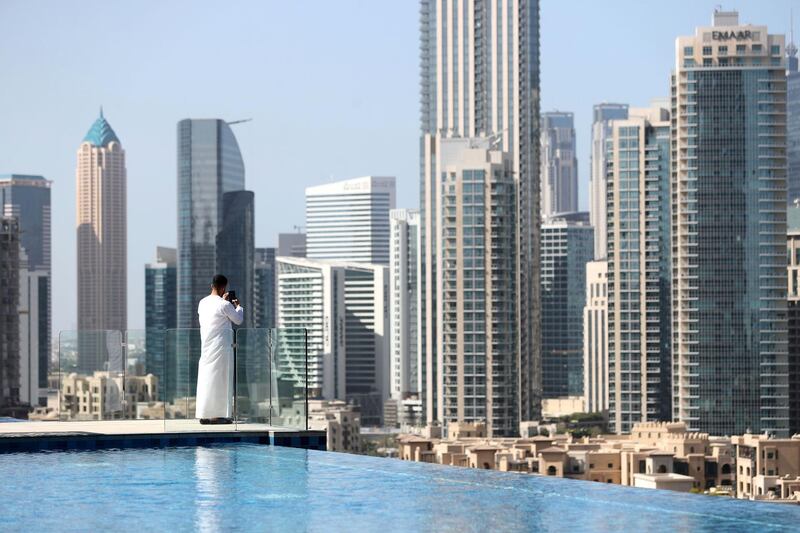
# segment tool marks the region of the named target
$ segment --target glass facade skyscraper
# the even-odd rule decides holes
[[[800,198],[800,70],[798,66],[798,50],[793,40],[786,47],[787,103],[787,147],[788,169],[787,199],[790,205]]]
[[[14,416],[14,408],[20,404],[20,363],[19,284],[20,262],[20,228],[16,217],[0,217],[0,280],[3,286],[4,294],[0,301],[0,416]]]
[[[737,12],[715,11],[713,26],[698,28],[694,36],[678,37],[672,87],[672,132],[673,418],[687,423],[690,429],[717,435],[768,432],[784,437],[788,432],[786,257],[786,80],[784,60],[784,35],[770,35],[766,26],[739,25]]]
[[[617,433],[629,433],[636,422],[671,420],[671,357],[670,196],[670,131],[669,112],[666,104],[646,109],[630,108],[628,119],[611,121],[607,142],[607,232],[608,308],[608,353],[609,427]]]
[[[594,232],[590,225],[588,212],[575,212],[556,215],[544,219],[542,226],[541,256],[542,308],[541,314],[542,340],[542,386],[544,398],[560,398],[570,396],[581,396],[583,392],[583,318],[586,301],[586,266],[594,257]]]
[[[253,191],[232,191],[223,194],[222,202],[223,210],[223,221],[217,236],[217,272],[228,277],[228,290],[234,290],[243,307],[247,308],[242,325],[233,327],[252,328],[254,324],[256,302],[255,297],[255,218],[254,195]]]
[[[516,404],[513,416],[517,421],[538,419],[541,405],[541,381],[539,350],[539,189],[539,2],[535,0],[420,0],[420,199],[421,263],[420,281],[421,299],[421,342],[424,365],[420,370],[424,385],[421,392],[427,422],[453,419],[442,412],[442,361],[439,353],[441,304],[437,299],[440,258],[437,244],[440,234],[442,207],[439,203],[442,175],[436,164],[444,157],[436,152],[446,138],[489,138],[493,149],[509,154],[512,164],[512,175],[517,182],[517,208],[513,222],[516,239],[515,264],[513,268],[516,315],[512,326],[516,353],[510,358],[516,383],[506,391],[515,397],[503,400]]]
[[[166,330],[177,328],[177,311],[175,306],[177,294],[177,254],[174,248],[157,247],[156,261],[145,266],[145,346],[146,350],[145,371],[157,376],[160,389],[165,401],[174,401],[176,376],[174,371],[167,371],[166,342]]]
[[[223,224],[223,195],[228,192],[244,190],[245,184],[245,169],[237,141],[230,127],[225,121],[217,119],[186,119],[179,122],[177,127],[178,147],[178,271],[177,275],[178,289],[177,304],[178,328],[198,328],[197,303],[210,292],[210,283],[217,270],[217,236]]]
[[[276,248],[255,248],[255,260],[254,275],[255,279],[254,294],[255,301],[250,305],[254,316],[254,328],[267,329],[275,328],[277,324],[277,281]]]
[[[574,124],[574,116],[572,112],[551,111],[542,114],[541,137],[541,195],[542,201],[541,212],[542,218],[559,213],[574,212],[578,211],[578,164],[576,154],[576,140]]]
[[[39,301],[35,307],[37,313],[36,322],[38,330],[37,354],[38,362],[38,388],[47,389],[47,376],[49,364],[51,340],[51,203],[51,182],[38,175],[8,174],[0,176],[0,216],[13,217],[17,218],[21,230],[20,243],[27,254],[28,271],[41,271],[46,275],[38,275],[34,278],[37,285],[35,293]]]
[[[793,435],[800,433],[800,206],[793,206],[788,208],[787,217],[788,294],[788,372],[789,394],[789,434]]]

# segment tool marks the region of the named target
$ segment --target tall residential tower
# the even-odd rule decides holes
[[[673,419],[686,422],[691,430],[719,435],[769,431],[781,436],[788,434],[786,211],[786,80],[784,54],[784,36],[769,34],[766,26],[739,25],[738,13],[715,11],[712,26],[698,28],[693,36],[677,37],[672,87],[672,184]]]
[[[600,259],[606,258],[606,240],[607,236],[606,223],[606,143],[610,130],[610,121],[628,118],[628,104],[602,103],[593,106],[593,119],[591,137],[589,207],[590,215],[590,222],[594,229],[595,235],[595,258]]]
[[[390,297],[390,358],[390,397],[395,400],[402,400],[408,396],[419,392],[418,328],[419,284],[419,211],[414,209],[395,209],[390,212],[390,229],[391,233],[389,275]]]
[[[428,422],[460,419],[469,420],[483,409],[490,428],[498,434],[516,433],[518,421],[538,418],[541,396],[539,361],[539,74],[539,2],[535,0],[420,0],[420,99],[421,103],[420,196],[421,260],[421,343],[424,362],[424,403]],[[444,237],[442,223],[446,214],[442,205],[445,163],[461,170],[478,170],[487,164],[503,166],[486,154],[503,152],[509,160],[516,195],[514,211],[505,220],[504,234],[514,236],[513,253],[503,260],[513,260],[502,288],[513,300],[514,315],[504,327],[512,353],[502,353],[506,366],[497,369],[497,378],[510,381],[490,394],[504,406],[493,413],[483,391],[459,389],[445,387],[442,371],[449,370],[439,348],[443,342],[442,317],[445,313],[438,294],[443,286],[440,271],[446,263],[438,247]],[[452,160],[452,155],[439,153],[447,138],[485,138],[489,143],[479,145],[484,154],[480,167],[471,167],[475,162]],[[486,337],[472,337],[470,360],[488,370],[486,352],[492,349]],[[495,176],[483,176],[483,187],[490,187]],[[498,167],[501,182],[507,175]],[[455,406],[444,413],[444,404]],[[486,374],[486,379],[493,379],[493,371]],[[488,269],[474,273],[487,275]]]
[[[794,33],[792,29],[790,42],[786,46],[787,103],[787,153],[788,161],[787,200],[790,205],[796,201],[800,200],[800,70],[798,66],[798,49],[794,41]]]
[[[671,352],[670,201],[670,133],[669,111],[665,107],[655,105],[649,109],[630,108],[628,118],[611,121],[607,139],[607,198],[608,350],[609,426],[616,433],[629,433],[634,424],[641,422],[671,420]]]

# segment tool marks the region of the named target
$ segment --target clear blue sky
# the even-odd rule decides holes
[[[143,328],[144,264],[153,259],[156,245],[176,245],[176,122],[183,118],[255,119],[235,127],[246,165],[247,187],[256,193],[257,246],[275,245],[277,233],[304,224],[304,187],[318,183],[370,174],[398,177],[398,206],[418,205],[418,4],[417,0],[177,1],[50,1],[1,0],[0,5],[0,172],[41,174],[53,181],[54,331],[75,327],[75,152],[101,106],[127,151],[128,187],[129,327]],[[605,100],[645,106],[652,97],[668,96],[675,36],[693,33],[695,26],[708,24],[716,1],[680,0],[645,1],[641,0],[541,0],[542,109],[574,111],[578,141],[581,206],[587,206],[589,137],[592,104]],[[738,9],[743,22],[768,25],[772,33],[788,32],[790,6],[800,20],[800,0],[739,0],[723,6]]]

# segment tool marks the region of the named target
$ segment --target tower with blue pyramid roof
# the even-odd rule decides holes
[[[106,146],[113,141],[121,144],[110,124],[104,118],[102,106],[101,105],[99,116],[89,130],[83,140],[83,142],[88,142],[94,146],[101,147]]]

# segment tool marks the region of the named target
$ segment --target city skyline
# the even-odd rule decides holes
[[[0,126],[0,142],[12,149],[0,154],[0,172],[38,174],[54,182],[53,220],[72,220],[74,191],[74,147],[101,103],[126,145],[129,180],[129,328],[144,326],[144,300],[141,288],[143,265],[151,260],[153,246],[176,246],[173,210],[176,206],[174,123],[185,117],[255,118],[237,131],[253,191],[258,196],[256,246],[275,245],[277,233],[302,224],[302,189],[334,179],[373,174],[398,175],[398,207],[417,207],[418,180],[417,77],[417,3],[380,6],[353,4],[336,7],[335,13],[349,13],[343,23],[366,28],[369,34],[352,37],[322,27],[330,6],[319,6],[320,18],[309,21],[330,46],[321,59],[310,58],[315,44],[304,44],[285,58],[264,55],[272,40],[289,39],[271,19],[300,17],[296,6],[244,6],[218,20],[225,27],[225,17],[245,18],[242,13],[253,12],[253,26],[267,19],[274,37],[250,40],[237,36],[211,54],[253,53],[281,64],[295,62],[315,68],[314,76],[331,79],[328,53],[353,58],[336,77],[343,82],[328,91],[284,82],[265,94],[264,79],[243,68],[240,59],[222,66],[224,74],[234,80],[251,80],[228,88],[215,81],[202,91],[194,88],[207,78],[192,72],[207,45],[187,40],[201,49],[183,66],[164,61],[175,72],[155,84],[159,71],[150,64],[152,54],[163,52],[163,39],[175,37],[163,22],[153,22],[153,42],[146,45],[118,25],[123,18],[163,15],[166,20],[181,6],[159,6],[139,13],[122,6],[113,10],[54,6],[45,13],[11,1],[0,8],[5,19],[16,21],[2,39],[8,43],[0,53],[0,64],[10,76],[0,91],[0,110],[7,119]],[[542,112],[558,108],[574,112],[580,173],[580,209],[587,208],[591,107],[605,100],[642,106],[655,96],[666,96],[675,38],[708,21],[713,4],[682,2],[644,8],[633,2],[616,2],[612,9],[586,4],[580,15],[546,1],[542,5]],[[53,331],[74,328],[74,238],[60,224],[54,224],[54,264],[65,266],[54,270]],[[104,51],[85,68],[88,79],[78,84],[68,75],[58,95],[50,94],[51,78],[68,69],[70,49],[81,49],[111,28],[119,29],[118,44],[127,61],[109,67]],[[796,2],[771,2],[768,10],[753,2],[737,2],[724,7],[741,10],[742,18],[768,26],[776,33],[789,33],[787,13]],[[630,21],[646,13],[656,15],[663,23],[646,31],[648,37],[637,51],[619,44],[630,38],[603,31],[603,21]],[[321,114],[310,139],[299,142],[290,140],[305,123],[291,124],[275,102],[285,99],[287,90],[308,105],[301,117]],[[635,74],[601,78],[597,74],[611,62],[596,60],[604,52],[615,60],[640,65]],[[182,14],[204,27],[211,24],[217,14],[209,4]],[[47,30],[64,44],[57,54],[41,43],[30,43],[29,36]],[[324,156],[297,166],[297,152],[310,145],[324,147]],[[573,56],[568,69],[558,64],[564,50],[584,50],[591,39],[594,54]],[[580,77],[593,76],[593,94],[587,97]],[[30,48],[21,54],[17,44],[23,33]],[[88,26],[94,30],[81,37],[73,28]],[[575,28],[573,32],[558,32],[568,22]],[[334,102],[342,109],[320,111]],[[367,37],[374,51],[362,50]],[[48,158],[41,159],[42,145],[47,147]],[[365,82],[380,79],[382,83],[371,87]],[[331,139],[337,127],[342,140]],[[385,106],[388,95],[397,105]],[[58,27],[66,19],[75,23]],[[283,44],[276,49],[290,53]],[[362,142],[358,152],[351,146]]]

